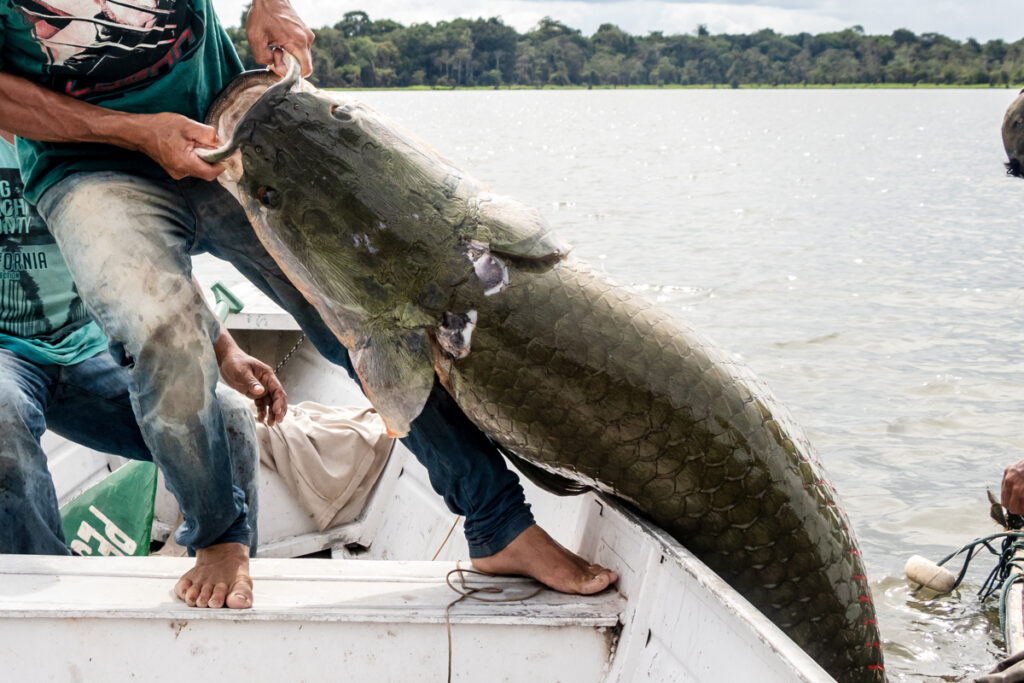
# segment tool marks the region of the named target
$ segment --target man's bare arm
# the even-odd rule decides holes
[[[80,142],[109,144],[146,154],[161,166],[174,178],[189,176],[212,180],[223,171],[223,165],[212,165],[200,160],[193,150],[199,148],[214,148],[220,144],[214,129],[180,115],[171,113],[135,114],[121,112],[90,104],[40,86],[22,77],[0,71],[0,127],[21,137],[47,142]]]
[[[1003,476],[1001,501],[1004,507],[1011,513],[1020,515],[1024,514],[1024,459],[1006,467]]]

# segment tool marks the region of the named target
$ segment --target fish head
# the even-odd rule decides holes
[[[224,181],[242,204],[258,237],[281,268],[347,348],[364,389],[393,434],[405,434],[433,388],[437,338],[453,359],[467,356],[478,313],[457,307],[460,293],[471,287],[482,297],[500,295],[510,283],[506,261],[517,263],[523,273],[529,268],[550,268],[568,252],[568,246],[552,233],[537,210],[514,200],[495,196],[423,142],[363,103],[305,86],[294,67],[288,78],[276,83],[254,82],[250,92],[239,90],[232,97],[248,100],[247,107],[223,106],[221,117],[209,121],[229,143],[205,157],[212,161],[228,159],[235,172]]]
[[[295,67],[283,81],[269,86],[266,78],[229,88],[210,111],[220,114],[208,119],[222,137],[231,138],[220,158],[230,158],[235,170],[220,177],[246,208],[254,224],[273,218],[307,226],[291,226],[322,242],[329,231],[339,244],[365,249],[365,244],[387,245],[390,278],[418,305],[432,306],[431,290],[466,281],[466,269],[481,244],[489,252],[527,261],[554,262],[569,252],[569,245],[554,234],[536,209],[506,197],[497,196],[404,128],[358,100],[314,88],[298,77],[297,62]],[[361,263],[376,261],[363,253]]]
[[[246,196],[257,199],[264,207],[294,210],[281,188],[289,185],[296,200],[308,205],[329,205],[342,208],[335,229],[361,234],[366,223],[384,222],[408,243],[451,247],[454,235],[452,227],[464,223],[468,200],[483,189],[417,138],[364,103],[317,89],[299,77],[297,70],[279,82],[271,72],[251,72],[237,77],[213,103],[206,120],[227,143],[220,150],[200,150],[199,155],[209,161],[226,161],[229,169],[218,179],[246,206]]]
[[[291,87],[257,85],[265,90],[236,122],[231,134],[233,176],[222,174],[263,239],[265,233],[288,234],[324,248],[328,242],[335,257],[355,274],[382,276],[385,269],[388,283],[407,299],[435,309],[437,317],[442,314],[439,290],[465,279],[468,263],[462,230],[470,211],[469,199],[480,191],[475,182],[391,121],[360,101],[315,89],[302,81]],[[223,121],[213,122],[223,137],[227,135]],[[359,296],[375,291],[359,289]]]
[[[231,140],[219,153],[241,171],[225,181],[244,208],[258,237],[289,279],[313,306],[348,351],[364,389],[392,434],[403,436],[424,405],[434,383],[432,328],[441,324],[456,283],[467,279],[474,269],[463,248],[455,249],[466,201],[443,202],[452,184],[434,183],[432,161],[407,153],[384,119],[367,106],[283,81],[268,87],[260,82],[253,86],[264,90],[236,120],[229,134],[220,120],[208,121]]]

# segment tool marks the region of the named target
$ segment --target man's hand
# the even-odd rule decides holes
[[[287,0],[254,0],[247,16],[246,27],[247,38],[254,58],[258,63],[272,65],[273,70],[283,77],[287,72],[281,50],[272,50],[271,47],[278,47],[293,55],[299,60],[303,77],[312,74],[312,60],[310,47],[314,39],[314,34],[297,15]]]
[[[206,180],[213,180],[225,170],[225,164],[210,164],[202,160],[195,153],[196,149],[218,147],[220,142],[215,130],[211,127],[177,114],[169,113],[150,115],[140,115],[137,124],[139,128],[137,137],[139,150],[153,159],[174,179],[192,176]]]
[[[1001,495],[1001,501],[1004,507],[1011,513],[1020,515],[1024,514],[1024,459],[1007,467],[1004,471]]]
[[[228,348],[217,354],[221,376],[225,383],[240,393],[255,401],[258,420],[272,426],[283,419],[287,410],[287,395],[281,384],[269,366],[244,352],[236,345],[232,344]]]

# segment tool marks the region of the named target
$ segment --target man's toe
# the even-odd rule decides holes
[[[199,595],[196,600],[196,606],[202,608],[208,607],[210,598],[213,592],[213,585],[207,584],[201,588]]]
[[[186,598],[186,594],[192,585],[192,581],[188,578],[182,577],[177,583],[174,588],[174,594],[180,599],[184,601]]]
[[[604,574],[598,574],[598,575],[590,577],[585,581],[582,584],[579,591],[581,594],[588,595],[597,593],[607,588],[610,583],[608,576]]]
[[[246,579],[239,579],[232,585],[225,603],[229,608],[236,609],[246,609],[252,607],[253,597],[251,583]]]
[[[193,584],[186,593],[184,599],[187,605],[191,607],[195,607],[201,591],[200,585]]]
[[[603,567],[594,565],[590,567],[587,577],[580,587],[580,593],[589,595],[603,591],[616,581],[618,577],[615,573]]]
[[[208,607],[216,609],[222,608],[225,604],[227,596],[228,587],[226,583],[221,582],[216,585],[208,602]]]

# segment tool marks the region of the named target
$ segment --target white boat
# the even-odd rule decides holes
[[[1015,564],[1010,575],[1018,577],[1007,589],[1002,609],[1005,650],[1008,658],[1024,649],[1024,579],[1020,578],[1022,573],[1020,564]],[[1015,556],[1016,563],[1024,563],[1024,552],[1018,551]]]
[[[1018,537],[1010,548],[1008,555],[1011,559],[1005,568],[1007,573],[1004,584],[998,593],[1000,621],[1003,633],[1004,649],[1006,657],[999,667],[1007,667],[1015,663],[1018,670],[1022,667],[1018,662],[1024,655],[1024,603],[1024,549]],[[1021,529],[1013,529],[1018,533]]]
[[[261,473],[260,550],[252,565],[256,596],[254,608],[242,611],[188,608],[171,594],[174,582],[192,563],[187,557],[58,557],[0,556],[0,661],[5,681],[316,681],[334,679],[381,681],[511,681],[636,682],[828,681],[832,679],[778,628],[676,541],[613,501],[596,493],[561,499],[523,481],[537,519],[560,543],[620,573],[617,588],[589,598],[545,591],[520,602],[484,602],[466,598],[449,609],[451,640],[446,635],[446,610],[460,595],[445,582],[450,570],[470,567],[460,524],[430,487],[425,469],[398,443],[357,520],[321,533],[276,475]],[[227,322],[242,347],[276,366],[301,336],[295,322],[240,279],[226,282],[247,306]],[[304,343],[278,373],[293,403],[310,400],[329,405],[365,404],[356,384]],[[44,440],[61,503],[107,474],[121,459],[92,452],[48,434]],[[529,594],[537,585],[525,579],[466,577],[466,584],[503,590],[500,600]],[[154,536],[167,536],[178,514],[172,497],[158,495]],[[322,559],[286,559],[317,553]]]

